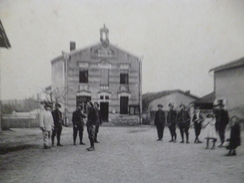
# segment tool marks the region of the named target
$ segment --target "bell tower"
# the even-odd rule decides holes
[[[100,29],[100,39],[102,46],[106,48],[107,46],[108,48],[109,42],[109,38],[108,37],[109,31],[106,27],[104,23],[104,27]]]

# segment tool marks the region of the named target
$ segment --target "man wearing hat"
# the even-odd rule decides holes
[[[40,116],[40,127],[42,131],[43,137],[44,147],[43,145],[44,149],[48,149],[52,147],[49,146],[50,135],[51,131],[54,127],[53,116],[52,118],[51,108],[51,104],[47,103],[44,104],[44,109],[46,110],[41,111]]]
[[[169,103],[169,111],[167,115],[167,124],[170,131],[171,136],[171,140],[168,142],[176,142],[177,137],[176,130],[176,122],[177,114],[175,110],[173,110],[174,108],[173,104]]]
[[[199,140],[199,136],[201,132],[202,127],[203,117],[200,110],[200,107],[196,107],[195,112],[195,114],[193,116],[193,120],[195,132],[195,139],[194,143],[203,143]]]
[[[95,110],[93,105],[91,101],[87,102],[88,111],[87,120],[87,127],[88,137],[90,141],[90,147],[86,149],[89,151],[94,151],[95,149],[94,145],[95,137],[95,130],[97,123],[98,117]]]
[[[154,123],[157,129],[158,139],[158,141],[161,141],[163,137],[164,128],[165,122],[165,114],[163,110],[162,111],[163,105],[159,104],[158,105],[158,110],[155,115]]]
[[[96,112],[98,119],[97,117],[97,122],[95,130],[95,137],[94,141],[95,143],[99,143],[99,141],[97,141],[97,135],[99,131],[99,126],[102,124],[101,115],[99,108],[99,105],[96,101],[94,104],[94,108]]]
[[[226,127],[229,122],[229,117],[228,113],[224,108],[224,104],[221,102],[219,102],[215,111],[216,119],[216,130],[219,134],[220,139],[221,143],[218,147],[223,147],[223,143],[225,142],[225,131]]]
[[[59,110],[61,107],[62,106],[58,103],[55,104],[55,109],[52,113],[53,118],[54,122],[54,129],[52,131],[52,137],[51,135],[52,142],[52,146],[54,146],[54,141],[56,134],[57,136],[57,146],[62,146],[62,144],[60,142],[60,138],[62,130],[62,114],[60,110]]]
[[[180,143],[184,143],[184,132],[186,136],[186,143],[189,143],[189,134],[190,120],[190,116],[185,105],[183,104],[181,104],[180,107],[181,109],[179,113],[178,114],[177,119],[178,127],[179,127],[182,140]]]
[[[82,110],[82,106],[78,105],[77,106],[76,111],[74,111],[72,116],[73,130],[73,145],[77,145],[76,144],[77,133],[79,132],[80,145],[86,145],[83,143],[83,139],[84,123],[84,119],[86,116],[87,115],[83,114]]]

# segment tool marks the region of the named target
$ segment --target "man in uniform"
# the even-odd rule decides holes
[[[88,109],[87,122],[87,129],[88,135],[90,142],[90,147],[86,149],[89,151],[94,151],[95,149],[94,145],[95,137],[95,130],[97,123],[98,118],[96,112],[92,103],[92,102],[89,101],[87,104]]]
[[[41,111],[40,116],[40,129],[42,130],[44,146],[43,145],[44,149],[48,149],[52,147],[49,146],[50,134],[51,136],[51,131],[54,127],[53,116],[52,118],[51,108],[51,104],[47,103],[45,103],[44,106],[45,110]]]
[[[177,120],[178,126],[179,127],[182,140],[180,143],[184,143],[184,132],[186,136],[186,143],[189,143],[189,134],[190,120],[190,116],[185,105],[183,104],[181,104],[180,107],[181,109],[177,116]]]
[[[223,143],[225,142],[225,133],[226,127],[229,122],[229,117],[228,112],[224,109],[224,105],[221,101],[217,106],[218,107],[215,111],[216,119],[216,130],[219,134],[220,139],[221,143],[218,147],[223,147]]]
[[[86,145],[83,143],[83,139],[84,123],[84,119],[86,116],[82,111],[82,106],[77,105],[77,107],[76,111],[74,111],[72,116],[73,130],[73,145],[77,145],[76,144],[77,133],[79,132],[80,145]]]
[[[169,105],[168,105],[170,110],[169,111],[167,115],[167,124],[170,131],[171,136],[171,140],[168,142],[176,142],[177,137],[176,130],[176,122],[177,114],[175,110],[172,109],[174,108],[173,104],[169,103]]]
[[[155,118],[154,123],[157,129],[158,139],[157,141],[161,141],[163,137],[164,128],[165,122],[165,115],[163,109],[162,111],[163,105],[159,104],[158,105],[158,110],[155,115]]]
[[[55,104],[55,109],[52,113],[53,118],[54,122],[54,129],[52,131],[52,137],[51,135],[52,142],[52,146],[54,146],[54,141],[56,134],[57,136],[57,146],[63,146],[60,142],[60,138],[62,130],[62,122],[63,122],[62,118],[62,114],[60,110],[58,109],[62,106],[58,103]]]
[[[193,120],[195,132],[195,139],[194,143],[203,143],[199,140],[199,136],[201,132],[202,127],[203,117],[202,115],[199,107],[196,107],[195,113],[193,117]]]
[[[99,143],[99,141],[97,141],[97,135],[99,131],[99,126],[102,124],[101,115],[99,108],[99,105],[96,101],[94,104],[94,108],[96,112],[97,116],[98,117],[96,126],[95,131],[95,137],[94,141],[95,143]]]

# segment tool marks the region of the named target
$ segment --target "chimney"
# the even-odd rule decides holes
[[[189,96],[190,94],[190,90],[186,90],[188,91],[185,91],[185,94]]]
[[[70,41],[70,51],[77,49],[76,48],[76,43],[72,41]]]

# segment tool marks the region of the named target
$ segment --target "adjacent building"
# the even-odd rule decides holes
[[[100,29],[100,43],[94,45],[89,47],[78,50],[76,50],[75,42],[70,43],[70,53],[64,53],[51,61],[52,69],[52,90],[56,91],[56,95],[63,95],[60,101],[65,107],[65,115],[70,122],[72,114],[77,105],[83,105],[86,110],[86,101],[98,102],[100,105],[101,114],[103,122],[120,123],[140,123],[141,109],[141,59],[111,44],[109,40],[109,31],[105,26]]]
[[[200,99],[196,96],[191,94],[189,90],[188,91],[176,90],[165,90],[167,91],[156,92],[143,94],[143,118],[145,123],[148,123],[153,124],[155,115],[155,113],[158,109],[158,104],[162,104],[163,106],[163,110],[167,113],[169,109],[168,104],[171,103],[174,105],[176,110],[178,110],[180,105],[181,104],[185,104],[189,109],[190,114],[194,113],[193,112],[193,108],[192,104],[195,100]]]
[[[222,101],[225,105],[226,103],[226,107],[230,112],[233,111],[239,111],[241,112],[243,116],[244,108],[244,58],[239,59],[220,66],[211,69],[210,72],[214,72],[214,90],[215,100],[218,101]]]

